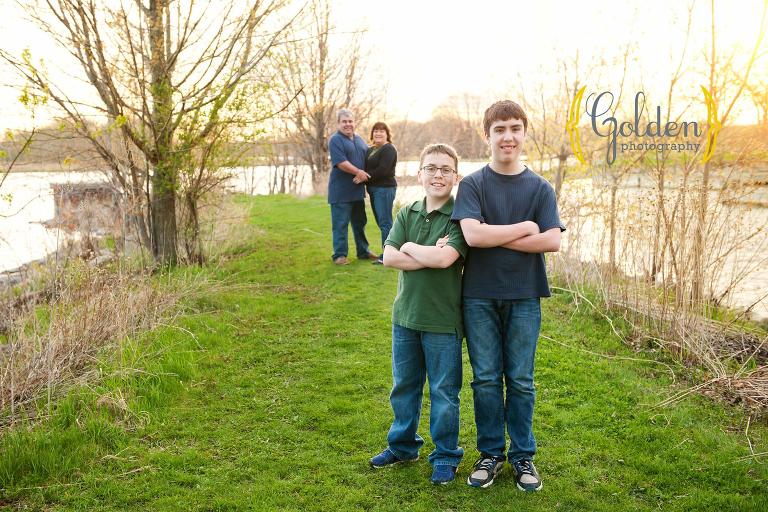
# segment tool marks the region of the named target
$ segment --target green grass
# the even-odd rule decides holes
[[[768,510],[768,464],[749,459],[745,412],[694,395],[671,407],[654,406],[683,387],[673,383],[663,365],[620,358],[644,358],[619,343],[604,320],[563,293],[544,301],[542,334],[561,342],[539,341],[536,376],[538,394],[534,423],[538,444],[537,465],[545,482],[543,491],[529,496],[516,490],[508,467],[491,489],[477,491],[463,483],[476,454],[469,365],[465,355],[460,443],[467,451],[456,482],[446,487],[431,486],[426,456],[433,447],[427,440],[420,462],[404,467],[375,471],[368,468],[366,459],[384,447],[391,416],[388,400],[390,384],[390,310],[396,287],[396,272],[361,261],[342,268],[330,264],[329,209],[321,198],[262,197],[237,199],[251,204],[253,222],[260,228],[258,237],[244,241],[229,262],[215,269],[175,270],[172,279],[187,279],[196,271],[226,283],[193,303],[194,312],[125,346],[101,364],[104,377],[94,386],[75,389],[36,427],[4,434],[0,442],[0,507],[39,510],[420,510]],[[756,452],[765,452],[768,435],[766,420],[752,421],[748,433]],[[125,410],[99,405],[98,396],[120,394],[128,404]],[[428,414],[423,414],[420,432],[428,441]],[[369,226],[369,240],[379,239],[375,226]],[[143,373],[124,370],[139,366]]]

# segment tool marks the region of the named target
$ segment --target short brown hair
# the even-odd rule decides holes
[[[512,119],[520,119],[523,123],[524,131],[527,131],[528,121],[526,114],[520,105],[515,102],[508,100],[504,100],[493,103],[484,113],[483,124],[485,136],[490,136],[490,128],[493,123],[497,121],[506,121]]]
[[[387,142],[391,142],[391,132],[387,124],[381,121],[374,123],[371,129],[370,136],[370,140],[373,140],[373,130],[385,130],[387,135]]]
[[[424,159],[427,155],[434,154],[445,154],[453,159],[456,169],[455,169],[458,173],[458,155],[455,149],[451,145],[440,143],[430,144],[425,146],[420,155],[419,160],[419,168],[421,168]]]

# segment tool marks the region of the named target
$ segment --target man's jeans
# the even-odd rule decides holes
[[[464,297],[463,302],[463,311],[469,357],[473,371],[472,383],[477,434],[477,448],[483,454],[494,456],[505,455],[505,423],[510,437],[510,444],[507,456],[510,463],[527,458],[532,458],[537,450],[532,430],[532,421],[535,397],[533,373],[536,345],[540,330],[541,314],[539,298],[512,300],[482,299]],[[506,385],[506,403],[504,399],[504,381]]]
[[[392,214],[396,191],[396,187],[378,187],[372,186],[367,188],[372,208],[377,225],[381,231],[382,249],[393,224],[393,218]]]
[[[430,403],[430,434],[436,449],[429,455],[429,461],[433,466],[444,465],[458,466],[464,452],[458,445],[459,423],[459,393],[462,381],[461,339],[457,334],[435,333],[415,330],[393,324],[392,345],[392,367],[394,384],[390,396],[394,419],[387,438],[389,449],[400,459],[415,459],[424,441],[417,433],[420,417],[425,376],[429,378]]]
[[[332,258],[334,260],[340,257],[348,255],[348,227],[351,221],[358,258],[367,258],[369,251],[369,245],[365,233],[365,227],[367,220],[364,200],[338,203],[331,204],[332,230],[333,247],[334,251]]]

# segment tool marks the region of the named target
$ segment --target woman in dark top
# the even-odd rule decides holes
[[[385,241],[393,224],[393,205],[395,197],[397,184],[395,177],[395,169],[397,161],[397,150],[391,142],[391,131],[385,122],[376,122],[371,129],[371,138],[372,144],[366,155],[365,170],[371,177],[366,183],[371,205],[377,224],[381,231],[382,247],[382,254]],[[382,264],[381,256],[374,264]]]

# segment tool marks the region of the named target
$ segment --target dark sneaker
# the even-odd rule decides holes
[[[495,476],[499,474],[503,468],[505,460],[505,456],[497,456],[493,457],[483,454],[474,465],[472,471],[467,480],[467,484],[474,487],[486,488],[493,484]]]
[[[378,469],[404,462],[412,462],[418,460],[418,456],[412,459],[400,459],[388,448],[383,451],[369,460],[370,466],[373,468]]]
[[[373,253],[370,253],[370,252],[363,256],[359,256],[357,257],[361,260],[378,260],[379,258],[379,256]]]
[[[537,491],[541,489],[543,485],[539,475],[532,461],[528,459],[523,459],[512,464],[514,475],[518,489],[525,491]]]
[[[383,256],[380,256],[379,258],[373,261],[372,262],[373,265],[383,265]]]
[[[439,484],[443,485],[448,484],[454,480],[457,468],[453,466],[444,464],[434,466],[432,474],[430,481],[434,484]]]

